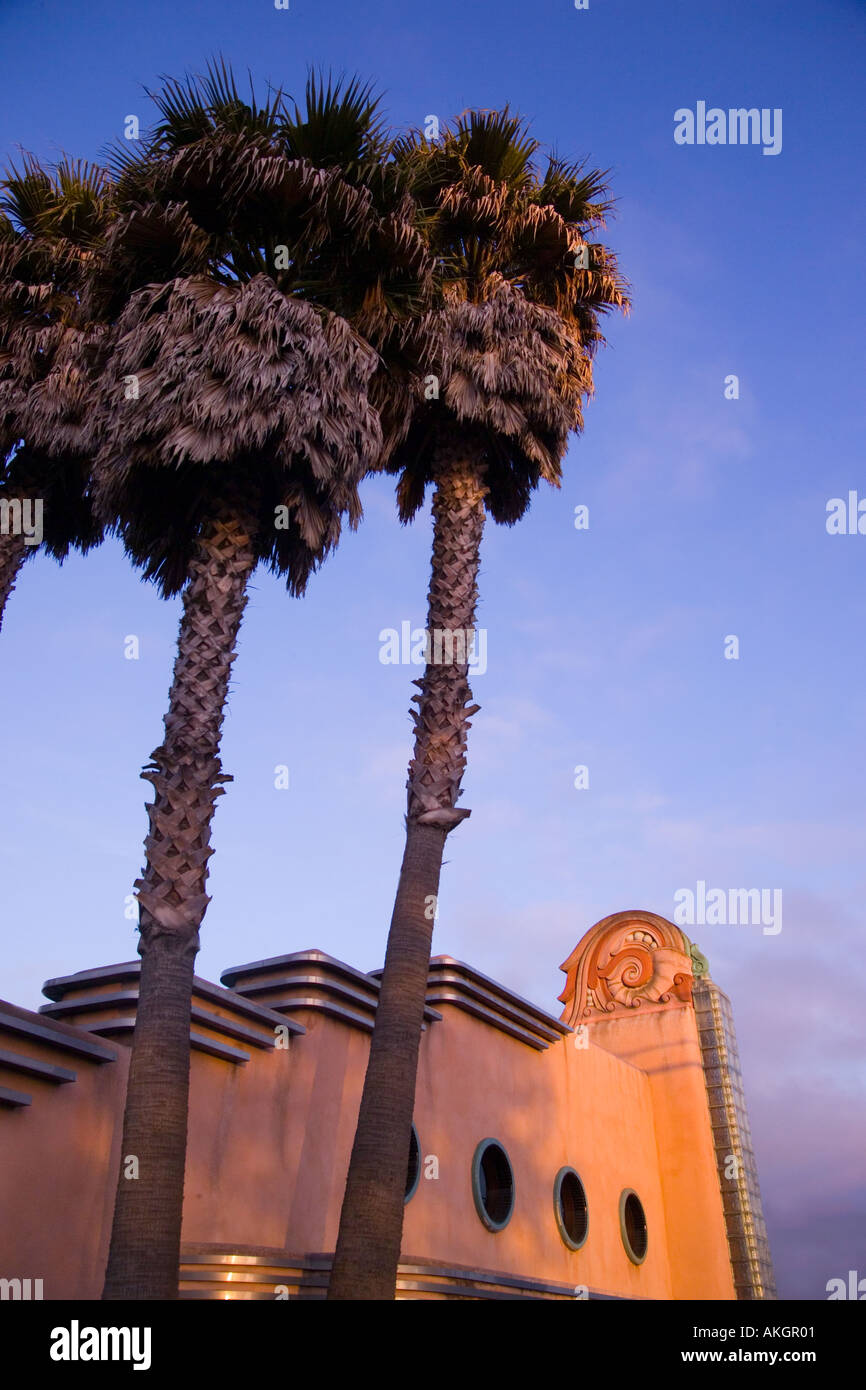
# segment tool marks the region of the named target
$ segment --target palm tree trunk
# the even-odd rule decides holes
[[[1,629],[7,601],[16,583],[20,570],[27,558],[38,546],[28,545],[23,535],[19,534],[0,535],[0,627]]]
[[[255,565],[250,527],[226,508],[201,539],[186,588],[164,740],[141,776],[153,783],[157,795],[148,808],[150,827],[145,843],[145,868],[139,881],[141,977],[124,1118],[120,1169],[103,1299],[172,1299],[177,1297],[188,1111],[191,995],[199,928],[209,900],[205,890],[214,804],[228,778],[222,774],[218,753],[228,686],[248,582]]]
[[[468,652],[468,634],[474,628],[480,546],[484,522],[483,468],[477,460],[450,450],[439,460],[433,506],[434,528],[432,575],[428,598],[428,644],[439,634],[446,662],[436,662],[436,645],[428,646],[427,665],[416,697],[414,756],[409,766],[406,843],[390,930],[373,1035],[349,1169],[328,1296],[332,1300],[393,1300],[401,1246],[405,1187],[414,1103],[418,1056],[429,969],[433,924],[446,836],[470,811],[456,807],[466,760],[467,730],[477,706],[472,706],[466,661],[447,661],[448,644],[442,635],[462,631]]]

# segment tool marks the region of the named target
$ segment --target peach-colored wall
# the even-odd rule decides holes
[[[366,1035],[311,1010],[295,1015],[309,1031],[286,1050],[256,1051],[244,1067],[229,1066],[205,1055],[193,1053],[183,1240],[258,1244],[297,1251],[324,1252],[333,1246],[342,1193],[335,1190],[345,1179],[369,1043]]]
[[[664,1213],[657,1173],[656,1142],[648,1084],[638,1071],[597,1048],[577,1049],[569,1036],[542,1054],[491,1030],[468,1014],[444,1006],[445,1022],[431,1029],[422,1052],[416,1107],[416,1124],[424,1153],[439,1154],[440,1181],[422,1181],[407,1209],[403,1252],[508,1271],[635,1297],[670,1298]],[[515,1207],[510,1223],[499,1233],[486,1231],[476,1213],[471,1190],[471,1162],[477,1141],[489,1136],[503,1143],[515,1173]],[[553,1208],[553,1183],[559,1168],[568,1165],[579,1173],[587,1195],[589,1222],[588,1240],[579,1252],[569,1251],[559,1235]],[[626,1187],[635,1187],[645,1207],[650,1244],[645,1264],[636,1267],[626,1256],[619,1234],[619,1194]]]
[[[655,1069],[665,1053],[671,1068],[647,1073],[594,1043],[600,1028],[634,1030],[632,1020],[591,1028],[589,1049],[576,1048],[570,1036],[540,1054],[452,1006],[441,1005],[445,1021],[429,1026],[422,1038],[415,1115],[423,1155],[438,1157],[439,1179],[422,1179],[406,1210],[402,1253],[579,1285],[634,1298],[732,1298],[733,1292],[702,1074],[695,1071],[685,1011],[653,1014],[634,1041]],[[206,1057],[195,1057],[184,1240],[277,1246],[301,1253],[333,1250],[367,1052],[366,1036],[311,1010],[297,1015],[309,1032],[286,1053],[258,1054],[245,1069],[233,1069]],[[514,1215],[503,1232],[489,1233],[474,1211],[470,1167],[477,1142],[488,1136],[503,1142],[517,1179]],[[560,1166],[575,1167],[587,1191],[589,1236],[581,1251],[571,1252],[559,1237],[553,1211],[553,1183]],[[619,1195],[624,1188],[634,1188],[645,1207],[649,1236],[648,1255],[640,1267],[627,1258],[619,1231]]]
[[[672,1297],[676,1299],[735,1298],[696,1021],[693,1006],[688,1005],[608,1020],[590,1024],[590,1039],[643,1071],[651,1090],[658,1145],[658,1167],[665,1204],[670,1245]]]
[[[691,1007],[592,1024],[588,1049],[577,1048],[571,1035],[539,1053],[447,1002],[422,1037],[415,1117],[423,1154],[438,1157],[439,1179],[422,1179],[406,1210],[403,1255],[480,1267],[644,1299],[734,1297],[694,1017]],[[183,1234],[184,1241],[276,1247],[300,1254],[333,1250],[369,1042],[368,1035],[310,1008],[295,1015],[308,1031],[286,1049],[251,1050],[249,1063],[237,1067],[194,1050],[192,1056],[189,1144]],[[45,1297],[98,1297],[111,1217],[128,1052],[117,1045],[118,1062],[97,1066],[43,1054],[78,1071],[78,1082],[61,1088],[9,1078],[1,1083],[34,1093],[33,1107],[0,1116],[0,1275],[45,1278]],[[489,1136],[503,1143],[517,1179],[514,1215],[503,1232],[489,1233],[474,1211],[470,1168],[477,1141]],[[574,1253],[561,1242],[553,1211],[553,1179],[563,1165],[574,1166],[584,1183],[589,1207],[589,1239]],[[638,1267],[626,1257],[619,1231],[619,1195],[624,1187],[637,1190],[647,1215],[649,1243],[646,1260]]]
[[[103,1044],[116,1053],[117,1061],[95,1064],[31,1040],[15,1049],[33,1058],[75,1070],[77,1081],[58,1085],[0,1068],[0,1084],[33,1097],[30,1107],[2,1111],[0,1123],[0,1278],[42,1278],[44,1299],[100,1298],[119,1161],[121,1130],[129,1055],[125,1048]]]

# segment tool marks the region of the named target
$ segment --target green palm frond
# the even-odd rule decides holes
[[[232,140],[244,159],[260,159],[269,151],[276,156],[287,117],[283,90],[269,87],[265,101],[257,100],[251,79],[249,100],[242,99],[231,68],[222,57],[209,62],[205,75],[189,75],[182,81],[164,76],[161,90],[146,93],[154,102],[162,119],[138,141],[131,143],[117,138],[105,151],[106,162],[117,187],[120,204],[126,207],[169,201],[182,201],[193,189],[189,179],[198,177],[201,192],[200,209],[205,215],[209,206],[217,213],[221,201],[213,195],[220,178],[226,177],[225,160],[231,160]],[[185,153],[195,158],[195,165],[174,165]],[[230,219],[230,210],[225,208],[214,225]],[[224,188],[226,201],[237,195],[237,189]]]
[[[175,153],[209,136],[229,133],[257,135],[276,141],[282,130],[286,119],[283,89],[268,88],[268,97],[262,102],[257,99],[251,77],[248,100],[241,96],[230,64],[221,55],[209,61],[204,74],[187,74],[183,80],[162,76],[162,87],[156,90],[143,89],[156,106],[160,119],[138,142],[116,140],[106,149],[106,160],[113,177],[132,186],[152,164],[154,157]]]
[[[591,170],[585,173],[586,161],[566,162],[552,153],[544,178],[537,190],[537,202],[551,205],[566,222],[586,228],[604,225],[605,218],[614,208],[615,202],[607,196],[607,179],[611,171]]]
[[[21,169],[14,164],[9,165],[0,184],[2,191],[0,206],[19,228],[33,236],[39,233],[41,220],[53,208],[56,198],[56,190],[50,177],[33,155],[23,152]]]
[[[201,79],[189,76],[184,81],[162,76],[162,89],[155,91],[145,88],[145,92],[155,105],[162,119],[156,125],[149,138],[149,144],[162,149],[177,149],[196,140],[209,133],[213,129],[210,111],[201,98]]]
[[[527,185],[533,178],[533,160],[539,148],[539,141],[532,137],[523,118],[512,114],[507,106],[501,111],[471,110],[462,114],[446,134],[446,143],[453,141],[466,166],[478,169],[490,177],[514,187]]]
[[[50,216],[52,234],[62,236],[84,248],[93,248],[105,227],[112,190],[111,181],[106,168],[81,160],[73,160],[65,156],[55,168],[56,200]]]
[[[384,119],[379,115],[381,96],[374,93],[372,85],[354,77],[348,81],[342,76],[336,80],[313,71],[307,78],[303,106],[295,102],[293,116],[286,120],[283,129],[286,150],[290,157],[305,159],[321,168],[340,167],[345,173],[352,173],[381,154],[386,144]]]
[[[83,248],[92,246],[106,220],[111,190],[109,175],[104,168],[84,160],[74,160],[65,155],[51,171],[44,169],[32,155],[25,155],[21,170],[11,165],[1,183],[0,205],[30,238],[63,239]]]
[[[221,55],[208,63],[206,75],[197,81],[197,89],[201,94],[214,127],[224,130],[275,137],[280,131],[284,118],[282,89],[271,89],[268,99],[262,105],[256,98],[251,76],[249,76],[249,100],[245,101],[239,93],[231,67]]]

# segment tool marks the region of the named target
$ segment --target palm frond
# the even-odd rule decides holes
[[[16,226],[33,236],[38,235],[42,220],[53,207],[56,199],[56,191],[52,179],[32,154],[23,151],[20,170],[14,163],[8,166],[0,183],[0,207],[11,219]]]
[[[398,504],[402,520],[408,520],[422,504],[427,484],[435,481],[439,460],[458,448],[484,462],[487,511],[499,522],[512,525],[525,512],[534,489],[543,480],[558,486],[569,434],[583,428],[583,404],[593,391],[592,359],[601,341],[600,317],[613,308],[628,309],[628,289],[611,251],[588,236],[610,209],[605,173],[549,154],[542,172],[538,144],[521,118],[505,110],[464,112],[434,143],[415,130],[395,141],[391,151],[422,211],[424,231],[435,260],[435,279],[441,299],[423,316],[419,338],[427,343],[418,353],[410,422],[395,411],[395,428],[380,466],[400,476]],[[438,382],[438,397],[428,401],[418,381],[430,372]]]
[[[554,208],[565,221],[587,230],[592,227],[601,226],[616,204],[608,195],[607,181],[610,170],[586,170],[586,161],[566,161],[551,153],[545,175],[537,190],[537,200]]]
[[[286,150],[290,157],[304,159],[322,168],[340,167],[349,176],[383,151],[386,143],[385,120],[378,114],[382,96],[376,94],[371,84],[354,77],[348,80],[343,76],[335,79],[312,70],[307,77],[303,106],[295,102],[293,116],[285,121],[282,131]]]
[[[446,134],[446,141],[454,141],[466,166],[478,169],[493,179],[505,182],[513,187],[527,184],[533,176],[533,159],[539,148],[539,141],[530,135],[526,122],[519,115],[512,115],[507,106],[501,110],[471,110],[463,113]]]

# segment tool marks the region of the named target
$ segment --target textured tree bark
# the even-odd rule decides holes
[[[428,600],[428,660],[416,700],[414,756],[409,766],[406,845],[389,933],[383,977],[348,1175],[328,1296],[332,1300],[394,1300],[402,1234],[405,1188],[415,1094],[417,1066],[439,882],[446,835],[470,813],[456,806],[466,762],[467,730],[477,706],[472,706],[467,661],[436,661],[435,633],[440,633],[440,653],[449,654],[445,633],[463,633],[464,653],[455,641],[452,653],[468,655],[469,634],[474,628],[480,546],[484,522],[483,468],[476,459],[450,451],[439,462],[433,506],[434,528],[432,571]]]
[[[152,782],[157,795],[148,808],[150,827],[145,843],[145,868],[139,881],[141,978],[123,1128],[120,1170],[103,1299],[174,1299],[177,1295],[188,1113],[191,995],[199,928],[209,900],[205,890],[214,804],[228,778],[222,774],[218,751],[236,639],[246,601],[248,582],[255,565],[250,529],[233,511],[219,513],[200,543],[186,587],[164,741],[141,776]]]
[[[23,535],[17,534],[0,535],[0,629],[1,629],[7,601],[15,585],[21,568],[29,556],[39,547],[27,544]]]

